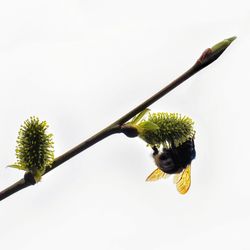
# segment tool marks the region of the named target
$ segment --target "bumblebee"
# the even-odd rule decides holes
[[[195,158],[196,154],[194,142],[194,139],[192,138],[183,143],[177,147],[173,146],[169,148],[163,148],[161,153],[154,145],[153,150],[153,156],[157,169],[152,172],[147,178],[146,181],[155,181],[168,176],[175,173],[174,182],[179,193],[184,194],[189,190],[191,183],[191,161]]]

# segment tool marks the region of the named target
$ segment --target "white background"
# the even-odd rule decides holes
[[[171,249],[250,249],[249,234],[250,230],[249,159],[249,103],[249,76],[250,10],[249,1],[212,0],[208,1],[156,1],[129,0],[125,1],[49,0],[38,1],[28,0],[0,1],[0,94],[1,126],[0,188],[3,189],[22,177],[24,172],[4,167],[15,162],[15,143],[19,127],[25,119],[33,115],[47,121],[54,136],[56,156],[60,155],[118,118],[160,89],[190,67],[205,49],[226,38],[236,35],[238,38],[218,60],[150,107],[154,111],[180,112],[195,119],[197,159],[192,164],[192,187],[186,196],[179,196],[171,179],[146,184],[145,178],[154,168],[150,150],[140,139],[129,139],[122,135],[113,135],[67,162],[44,177],[38,185],[23,190],[0,203],[0,247],[5,250],[24,249],[96,249],[107,250],[148,249],[152,250]]]

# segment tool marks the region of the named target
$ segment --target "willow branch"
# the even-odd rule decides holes
[[[118,133],[122,133],[122,125],[165,95],[189,78],[216,60],[226,49],[236,37],[231,37],[233,38],[226,39],[211,48],[206,49],[192,67],[172,82],[155,94],[123,116],[110,125],[91,137],[75,147],[71,149],[55,159],[51,167],[47,167],[47,169],[44,175],[83,151],[107,137],[113,134]],[[0,193],[0,201],[11,195],[27,187],[35,184],[34,178],[30,173],[26,173],[22,179],[7,188]]]

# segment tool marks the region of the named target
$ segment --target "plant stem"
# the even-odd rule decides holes
[[[49,172],[66,161],[83,151],[88,148],[107,137],[111,135],[116,133],[120,133],[120,126],[116,124],[112,124],[94,135],[80,144],[71,149],[55,159],[51,167],[47,168],[45,174]],[[1,194],[0,197],[1,199]]]
[[[232,37],[221,42],[217,44],[211,48],[205,50],[200,57],[192,67],[172,82],[148,99],[138,106],[133,109],[113,123],[99,132],[83,142],[55,159],[51,167],[47,167],[47,169],[44,175],[57,167],[66,161],[88,148],[107,137],[113,134],[117,133],[121,133],[121,126],[132,118],[165,95],[196,73],[210,64],[218,58],[231,43],[236,37]],[[0,193],[0,201],[15,193],[31,185],[35,184],[31,177],[26,174],[23,179],[20,180],[7,188]]]

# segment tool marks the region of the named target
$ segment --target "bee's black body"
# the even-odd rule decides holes
[[[184,169],[190,164],[195,157],[196,155],[195,147],[193,139],[190,139],[185,142],[177,147],[173,147],[168,149],[164,148],[163,147],[163,151],[159,154],[157,147],[153,147],[154,152],[153,155],[154,158],[157,166],[164,172],[168,174],[180,173]]]

